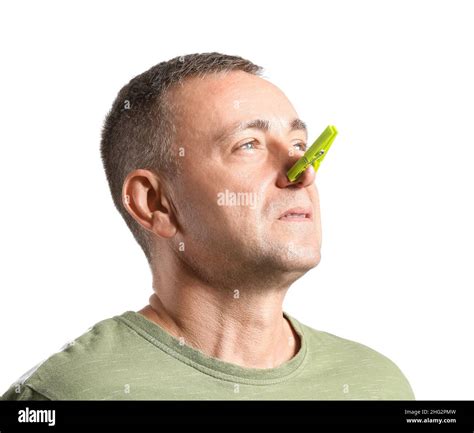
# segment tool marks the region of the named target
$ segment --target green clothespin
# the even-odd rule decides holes
[[[299,160],[288,170],[287,175],[288,179],[292,182],[295,182],[304,171],[312,164],[316,173],[321,163],[325,157],[335,138],[338,132],[334,125],[329,125],[316,140]]]

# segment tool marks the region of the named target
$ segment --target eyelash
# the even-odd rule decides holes
[[[237,149],[241,149],[244,146],[251,143],[255,143],[258,141],[256,140],[251,140],[247,142],[246,142],[241,145],[239,145]],[[301,142],[297,143],[294,143],[303,147],[301,150],[304,151],[308,150],[307,149],[307,147],[305,143]]]

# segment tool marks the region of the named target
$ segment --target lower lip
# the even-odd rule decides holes
[[[310,222],[311,220],[311,218],[304,216],[297,216],[299,217],[292,216],[294,217],[288,216],[283,216],[285,217],[280,217],[279,220],[289,222]]]

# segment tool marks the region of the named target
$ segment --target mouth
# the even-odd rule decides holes
[[[307,222],[312,221],[313,217],[311,208],[295,207],[297,208],[292,208],[285,211],[278,219],[283,221],[300,222]]]

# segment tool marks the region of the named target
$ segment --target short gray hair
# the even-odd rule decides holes
[[[172,180],[179,174],[180,168],[174,143],[176,136],[176,128],[173,122],[169,88],[190,77],[238,70],[260,76],[263,72],[263,68],[241,57],[222,54],[217,52],[199,53],[180,56],[158,64],[134,78],[120,90],[112,106],[105,119],[102,131],[100,149],[101,157],[114,204],[142,249],[151,268],[154,256],[152,236],[128,213],[122,201],[122,189],[125,178],[131,171],[141,168],[160,173],[163,177]]]

